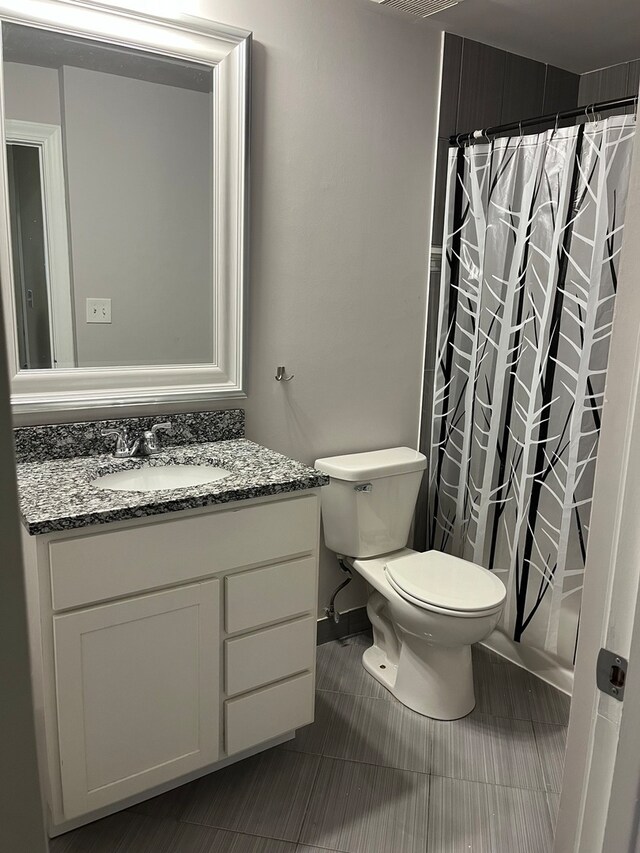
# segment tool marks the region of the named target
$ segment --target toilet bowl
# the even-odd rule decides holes
[[[498,624],[507,591],[498,576],[476,564],[437,551],[417,552],[405,547],[426,457],[408,448],[391,449],[316,460],[316,467],[332,477],[322,496],[322,511],[326,545],[364,578],[372,589],[366,608],[373,627],[374,644],[364,652],[363,667],[405,705],[424,716],[451,721],[469,714],[475,706],[471,652],[471,645],[486,638]]]

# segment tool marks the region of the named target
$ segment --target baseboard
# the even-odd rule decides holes
[[[319,645],[365,631],[370,629],[371,625],[367,613],[366,606],[364,606],[346,611],[340,614],[340,621],[336,623],[326,617],[317,620],[317,645]]]
[[[573,670],[554,656],[544,651],[515,642],[501,631],[497,629],[481,644],[495,653],[515,664],[568,695],[572,696],[574,675]]]

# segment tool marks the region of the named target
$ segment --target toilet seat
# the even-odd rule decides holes
[[[405,599],[418,606],[436,612],[461,617],[479,617],[495,612],[501,608],[506,596],[506,590],[501,580],[493,573],[478,565],[444,553],[432,550],[424,553],[417,552],[391,560],[385,564],[384,569],[387,580],[394,590]]]

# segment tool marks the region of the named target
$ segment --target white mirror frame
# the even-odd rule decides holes
[[[247,249],[248,221],[248,171],[251,33],[182,14],[160,18],[67,0],[0,0],[0,20],[69,34],[203,63],[213,67],[214,150],[212,154],[214,183],[213,231],[214,261],[213,291],[216,308],[213,364],[150,367],[84,368],[21,371],[19,362],[10,232],[2,55],[0,47],[0,199],[3,221],[0,231],[0,275],[14,413],[26,413],[125,406],[165,402],[181,402],[244,397],[245,292],[248,275]]]

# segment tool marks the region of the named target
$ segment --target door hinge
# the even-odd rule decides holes
[[[597,687],[603,692],[612,696],[619,701],[623,700],[628,665],[628,661],[622,656],[601,647],[597,660],[596,677]]]

